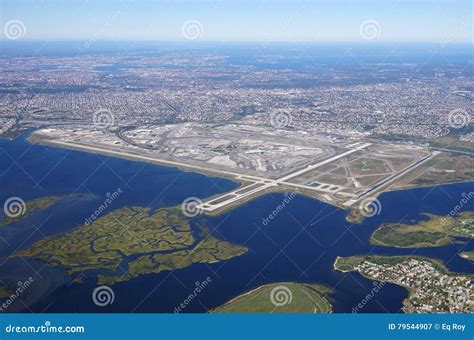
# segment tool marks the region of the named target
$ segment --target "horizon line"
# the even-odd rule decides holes
[[[94,44],[117,42],[157,43],[179,43],[191,45],[198,45],[208,43],[237,43],[260,44],[342,44],[354,44],[367,45],[390,44],[433,44],[456,45],[470,45],[474,46],[474,41],[455,41],[457,42],[443,40],[439,41],[414,41],[392,41],[388,40],[372,41],[355,41],[333,40],[307,41],[282,41],[254,40],[201,40],[197,41],[181,40],[142,40],[121,38],[119,39],[109,39],[93,40]],[[70,39],[24,39],[18,40],[4,39],[0,39],[0,43],[31,43],[38,42],[43,43],[66,42],[86,42],[92,40],[89,38],[72,38]]]

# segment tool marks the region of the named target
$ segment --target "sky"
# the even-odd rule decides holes
[[[104,40],[183,41],[194,42],[198,41],[329,42],[429,42],[473,43],[473,3],[469,0],[345,0],[240,0],[92,0],[0,0],[1,40],[82,40],[94,42]]]

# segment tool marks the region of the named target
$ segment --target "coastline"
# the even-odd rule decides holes
[[[327,296],[329,294],[333,291],[328,287],[322,284],[317,283],[311,284],[312,283],[294,282],[284,282],[275,282],[264,284],[255,288],[240,294],[229,300],[223,304],[211,309],[206,312],[209,313],[215,313],[229,306],[250,295],[270,287],[275,286],[290,286],[288,285],[299,286],[308,289],[312,291],[316,294],[326,303],[328,307],[327,314],[333,313],[333,307]]]
[[[194,172],[202,175],[230,180],[238,184],[237,190],[243,188],[252,182],[244,180],[244,178],[252,179],[257,177],[250,175],[241,174],[223,170],[224,171],[211,170],[198,165],[190,164],[184,164],[180,162],[143,155],[136,154],[132,152],[126,152],[99,147],[63,142],[51,139],[47,137],[35,135],[35,130],[26,139],[29,143],[49,146],[102,155],[124,159],[132,161],[143,162],[168,167],[172,167],[184,172]],[[343,210],[350,214],[353,209],[357,209],[357,207],[348,207],[326,199],[321,195],[313,193],[301,188],[281,186],[271,187],[248,196],[243,199],[219,209],[202,212],[209,216],[218,216],[245,204],[258,197],[273,193],[284,193],[293,192],[325,203]],[[378,197],[384,193],[389,192],[435,187],[441,185],[445,185],[467,183],[474,183],[474,181],[456,181],[454,182],[441,183],[430,185],[426,185],[403,187],[399,188],[390,186],[382,191],[374,193],[373,197]],[[206,202],[222,195],[222,193],[208,197],[204,197]]]
[[[396,283],[386,280],[376,279],[365,274],[354,268],[350,270],[342,270],[337,268],[337,263],[339,259],[344,258],[340,256],[337,256],[333,264],[334,270],[344,273],[355,272],[367,279],[373,281],[386,283],[395,285],[404,288],[408,293],[407,297],[402,301],[402,305],[401,312],[406,313],[405,309],[409,306],[409,301],[414,293],[414,289],[402,283]],[[458,272],[452,272],[445,266],[443,261],[438,259],[417,255],[397,255],[393,256],[375,255],[368,255],[371,256],[386,258],[404,258],[408,259],[413,258],[422,261],[426,261],[432,263],[434,267],[442,273],[446,275],[465,275],[473,277],[473,275],[468,273]],[[355,255],[350,257],[356,257],[363,258],[367,256],[363,255]]]
[[[26,140],[31,143],[90,153],[97,154],[124,159],[132,161],[142,162],[176,168],[184,172],[193,172],[207,176],[231,180],[239,185],[235,190],[241,189],[250,183],[240,177],[246,177],[250,179],[255,176],[233,173],[224,170],[222,172],[210,170],[196,165],[188,164],[136,154],[129,152],[125,152],[90,146],[79,144],[75,144],[53,140],[45,137],[34,135],[34,131]],[[217,216],[241,206],[258,197],[271,193],[284,193],[293,192],[328,204],[343,210],[349,211],[351,209],[324,199],[319,195],[313,195],[303,189],[286,187],[285,184],[277,187],[270,187],[255,194],[250,195],[237,202],[211,212],[205,212],[206,215],[213,216]],[[223,193],[204,198],[206,201],[221,196]]]

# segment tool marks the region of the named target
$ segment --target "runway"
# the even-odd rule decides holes
[[[253,182],[246,186],[237,189],[231,192],[227,193],[203,203],[197,205],[197,209],[203,212],[212,212],[226,207],[230,205],[238,203],[248,197],[277,186],[282,185],[300,188],[304,187],[305,189],[324,192],[325,190],[288,182],[291,179],[299,176],[307,172],[332,162],[368,147],[372,143],[355,143],[359,145],[347,151],[306,167],[275,180],[269,179],[265,179]],[[325,191],[329,193],[333,191]]]

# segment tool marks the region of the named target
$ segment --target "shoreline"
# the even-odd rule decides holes
[[[326,314],[333,314],[333,306],[328,299],[327,295],[331,294],[332,289],[328,287],[323,284],[317,283],[309,283],[293,281],[286,281],[284,282],[273,282],[261,285],[255,288],[237,295],[223,304],[209,310],[205,313],[213,313],[228,306],[249,295],[253,293],[257,292],[270,286],[281,285],[298,285],[313,290],[315,294],[318,294],[325,303],[329,306],[330,310]],[[320,287],[321,291],[317,291],[316,287]]]
[[[234,190],[241,189],[251,182],[238,177],[256,178],[255,176],[228,172],[224,171],[222,172],[205,169],[199,166],[192,165],[188,165],[170,160],[158,159],[153,157],[96,147],[79,144],[75,144],[64,142],[54,140],[40,136],[36,136],[33,132],[26,140],[33,144],[43,145],[84,152],[93,154],[97,154],[124,159],[132,161],[143,162],[162,166],[175,168],[184,172],[194,172],[206,176],[220,178],[230,180],[239,185]],[[343,210],[349,211],[351,209],[327,200],[322,197],[309,194],[304,189],[290,188],[282,185],[279,187],[271,187],[254,195],[250,195],[244,199],[212,212],[205,212],[206,215],[213,216],[217,216],[234,209],[256,198],[272,193],[284,193],[293,192],[325,203]],[[220,196],[226,193],[219,193],[204,199],[207,201]]]
[[[115,157],[132,161],[136,161],[160,165],[162,166],[173,167],[185,172],[196,172],[205,175],[212,175],[212,177],[227,179],[232,179],[233,181],[242,185],[246,183],[245,181],[235,178],[230,174],[223,172],[219,172],[200,168],[199,166],[187,165],[169,160],[159,159],[148,156],[139,155],[120,151],[110,150],[103,148],[78,144],[74,144],[52,140],[47,138],[39,137],[32,134],[26,140],[33,144],[43,145],[85,152],[93,154],[100,154],[108,156]],[[246,176],[250,178],[251,176]]]
[[[361,272],[353,267],[349,270],[342,270],[337,267],[337,263],[339,259],[346,258],[350,258],[355,257],[364,259],[366,261],[364,258],[369,257],[392,258],[415,259],[421,261],[426,261],[431,263],[435,269],[444,274],[449,276],[460,275],[474,277],[474,275],[469,273],[463,272],[454,272],[449,269],[445,264],[443,260],[422,255],[380,255],[376,254],[372,255],[353,255],[345,257],[341,256],[337,256],[333,264],[334,270],[345,274],[347,273],[354,272],[371,281],[387,283],[401,287],[407,290],[408,293],[406,298],[402,302],[401,312],[406,313],[405,308],[407,308],[409,300],[414,293],[414,289],[402,283],[397,283],[390,281],[378,279],[365,274]]]
[[[220,171],[207,169],[198,165],[184,164],[180,162],[127,152],[112,150],[104,148],[64,142],[55,140],[42,136],[35,135],[35,130],[26,139],[29,143],[49,146],[102,155],[140,162],[175,168],[184,172],[194,172],[206,176],[220,178],[230,180],[238,185],[234,190],[240,189],[252,182],[244,180],[242,177],[251,179],[257,176],[234,173],[227,171]],[[284,193],[293,192],[298,194],[330,205],[341,209],[350,214],[352,209],[358,209],[353,207],[347,207],[332,201],[326,200],[323,196],[310,193],[306,190],[302,189],[286,187],[283,185],[278,187],[271,187],[265,190],[249,196],[237,202],[211,212],[204,212],[205,215],[212,216],[218,216],[247,203],[256,198],[272,193]],[[467,183],[474,183],[474,181],[454,181],[456,182],[440,183],[431,185],[427,185],[404,187],[399,188],[393,187],[389,187],[380,192],[376,192],[374,197],[378,197],[384,193],[423,188],[427,188],[444,185]],[[205,202],[211,200],[224,194],[224,192],[205,198]]]
[[[392,192],[410,190],[417,189],[430,188],[442,185],[449,185],[467,183],[473,183],[474,185],[474,180],[469,180],[471,181],[455,181],[443,183],[434,184],[428,185],[430,184],[420,185],[416,185],[408,187],[394,188],[390,188],[385,191],[386,192]]]

